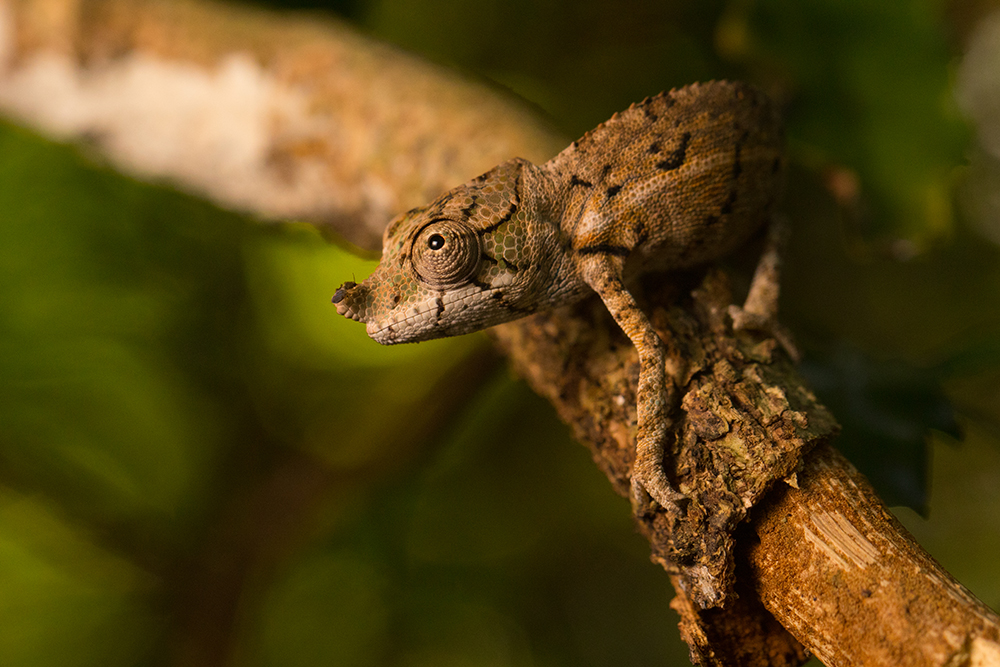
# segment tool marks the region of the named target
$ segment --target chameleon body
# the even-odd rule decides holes
[[[682,269],[715,260],[745,242],[769,217],[781,190],[783,169],[782,132],[777,110],[762,92],[736,81],[696,84],[651,97],[613,116],[540,167],[522,159],[511,160],[392,221],[385,231],[382,260],[374,272],[360,284],[344,283],[332,298],[340,314],[365,323],[370,337],[386,345],[467,333],[575,301],[595,291],[639,352],[640,370],[637,397],[637,441],[632,483],[635,504],[652,498],[668,509],[682,496],[672,488],[663,470],[664,443],[669,427],[668,409],[673,389],[665,374],[666,347],[627,288],[629,278],[642,271]]]

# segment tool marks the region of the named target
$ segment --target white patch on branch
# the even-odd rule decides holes
[[[968,50],[963,59],[957,73],[956,97],[961,108],[974,121],[982,146],[996,159],[1000,159],[1000,76],[1000,11],[995,11],[980,22],[970,38]]]
[[[248,55],[232,54],[211,70],[184,62],[159,60],[139,52],[87,70],[66,56],[45,52],[32,55],[0,81],[0,105],[34,126],[61,139],[89,139],[123,169],[143,176],[170,177],[227,205],[269,216],[295,216],[333,207],[333,189],[318,161],[311,170],[307,160],[296,161],[294,173],[283,176],[269,161],[277,134],[308,134],[317,121],[309,119],[304,96],[278,83]],[[5,45],[0,31],[0,49]]]
[[[0,77],[8,67],[8,62],[12,56],[14,47],[14,28],[13,21],[10,10],[7,4],[4,0],[0,0]]]
[[[806,539],[812,543],[822,552],[839,565],[841,569],[848,570],[848,559],[853,566],[862,569],[876,562],[879,556],[879,551],[847,518],[836,512],[819,511],[812,516],[812,521],[819,533],[814,533],[807,528],[805,530]]]

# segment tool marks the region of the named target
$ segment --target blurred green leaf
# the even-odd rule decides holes
[[[46,535],[56,549],[105,561],[126,583],[107,592],[74,569],[65,572],[27,555],[45,527],[15,531],[0,521],[0,542],[6,545],[7,607],[0,606],[0,626],[19,629],[9,640],[11,664],[117,664],[116,644],[127,662],[151,642],[168,642],[171,623],[159,616],[164,606],[184,616],[200,596],[224,596],[222,588],[187,589],[216,558],[254,560],[254,554],[228,556],[219,539],[264,546],[275,526],[240,514],[243,494],[283,471],[278,463],[296,452],[312,465],[299,469],[309,485],[326,474],[361,475],[337,497],[347,505],[370,484],[419,454],[493,367],[489,362],[456,377],[464,359],[483,347],[482,336],[385,349],[367,338],[363,327],[338,316],[329,299],[340,283],[368,270],[370,265],[323,241],[313,229],[302,225],[265,226],[164,189],[137,184],[82,160],[72,149],[45,142],[15,127],[0,126],[0,485],[43,500],[79,529]],[[291,496],[287,531],[310,525],[311,505],[298,507]],[[41,635],[72,637],[66,648],[44,645]],[[224,628],[238,609],[221,606],[216,622]],[[231,577],[255,577],[253,569],[234,561]],[[72,662],[47,658],[61,651],[73,653]],[[38,616],[20,615],[19,609],[37,609]],[[93,606],[89,619],[79,618],[88,604]],[[64,612],[43,614],[54,603]],[[113,623],[123,613],[135,621]]]
[[[869,239],[903,237],[915,245],[909,254],[954,231],[953,196],[957,168],[965,163],[969,135],[953,98],[950,70],[954,58],[943,27],[945,4],[929,0],[896,0],[874,3],[862,0],[801,3],[793,0],[733,0],[720,26],[719,45],[725,55],[789,89],[793,99],[787,115],[789,142],[793,157],[818,170],[848,169],[858,173],[861,192],[841,192],[842,202],[861,218],[859,231]]]
[[[94,547],[89,536],[70,524],[43,502],[0,490],[0,664],[10,667],[26,667],[38,665],[62,665],[69,667],[100,664],[108,667],[132,665],[150,657],[162,631],[160,620],[144,599],[156,582],[127,561]]]

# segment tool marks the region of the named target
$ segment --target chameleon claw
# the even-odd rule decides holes
[[[775,215],[770,222],[764,250],[758,262],[744,306],[730,305],[728,311],[733,323],[733,331],[758,331],[773,338],[781,345],[792,360],[797,363],[800,361],[800,354],[789,332],[779,324],[777,318],[780,287],[780,273],[782,253],[788,238],[788,223],[783,217]]]

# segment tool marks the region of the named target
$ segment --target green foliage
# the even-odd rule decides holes
[[[900,236],[921,247],[954,229],[951,198],[956,168],[964,163],[968,136],[953,99],[949,67],[952,57],[943,25],[943,4],[924,0],[874,3],[829,1],[802,3],[791,0],[734,2],[720,28],[720,45],[732,58],[788,85],[793,98],[788,119],[789,140],[796,157],[813,168],[839,166],[857,172],[860,182],[860,200],[849,204],[859,208],[861,230],[868,236]]]

